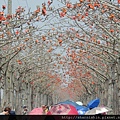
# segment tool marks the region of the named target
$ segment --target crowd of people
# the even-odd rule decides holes
[[[28,107],[24,105],[22,108],[22,109],[19,115],[48,115],[51,109],[52,110],[54,107],[54,105],[49,105],[51,106],[45,105],[43,105],[39,108],[36,108],[31,111],[29,111]],[[11,108],[9,107],[5,107],[4,109],[0,114],[1,115],[16,115],[15,111],[11,110]],[[100,112],[99,113],[99,114],[96,115],[98,115],[106,115],[107,113],[106,114],[105,109],[107,109],[109,108],[105,108],[104,106],[102,107],[100,108],[99,106],[98,109],[99,107],[98,111],[99,110],[101,110]],[[90,108],[94,106],[92,106],[90,107],[89,105],[89,110],[87,109],[86,113],[84,114],[88,115],[86,114],[88,111],[88,113],[93,110],[94,110],[95,107],[96,109],[97,107],[96,105],[94,108],[93,108]],[[83,112],[86,110],[85,107],[85,105],[83,105],[84,110],[82,109],[80,109],[80,112]],[[76,109],[78,113],[78,115],[84,115],[81,113],[79,114],[79,111],[76,107]],[[54,112],[59,111],[59,109],[58,109]],[[96,114],[94,111],[94,114],[95,116]],[[100,109],[102,109],[104,110],[102,111],[102,110]],[[35,110],[37,109],[37,111]],[[36,113],[38,114],[35,114]]]
[[[11,110],[11,108],[9,107],[5,107],[4,109],[0,114],[1,115],[16,115],[15,111]],[[43,111],[43,115],[46,115],[48,111],[51,107],[51,106],[46,105],[42,105],[41,107]],[[24,115],[28,115],[29,111],[27,106],[23,106],[23,108],[21,114]]]

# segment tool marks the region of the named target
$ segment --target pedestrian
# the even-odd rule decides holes
[[[1,115],[10,115],[10,113],[11,109],[9,107],[5,107],[4,111],[1,113],[0,114]]]
[[[47,107],[45,106],[47,105],[42,105],[43,115],[46,115],[48,111]]]
[[[17,120],[15,111],[11,110],[10,113],[10,115],[8,120]]]
[[[27,115],[28,111],[28,109],[26,108],[24,108],[22,114],[23,115]]]
[[[15,111],[11,110],[10,113],[10,115],[16,115]]]
[[[49,110],[53,107],[52,103],[49,107]]]
[[[46,105],[45,104],[46,108],[45,112],[47,113],[49,111],[49,107],[50,106]]]
[[[23,106],[22,115],[27,115],[28,113],[28,109],[26,105]]]

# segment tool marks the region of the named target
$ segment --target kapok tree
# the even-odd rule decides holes
[[[119,104],[119,78],[119,69],[120,65],[119,61],[120,55],[119,49],[120,51],[119,34],[119,1],[104,1],[100,0],[100,1],[87,0],[83,1],[81,0],[76,3],[72,5],[72,2],[60,1],[62,2],[64,6],[58,9],[55,13],[58,19],[53,22],[59,26],[55,26],[54,30],[55,30],[54,34],[52,38],[55,41],[59,41],[53,45],[57,46],[61,45],[60,46],[63,50],[62,55],[57,54],[57,58],[58,62],[60,69],[63,67],[63,71],[69,71],[73,72],[68,75],[75,78],[79,75],[82,78],[78,81],[82,81],[86,90],[87,94],[91,96],[91,95],[102,98],[101,103],[103,103],[113,108],[116,115],[118,110],[117,104]],[[79,69],[81,66],[82,70],[83,71],[79,71]],[[91,81],[84,84],[85,81],[89,81],[90,80]],[[53,26],[52,22],[51,24],[50,22],[51,27]],[[85,74],[85,80],[83,76],[83,75]],[[66,51],[69,54],[65,54]],[[90,76],[87,79],[86,76]],[[90,87],[92,83],[93,87]],[[77,70],[79,72],[76,74]],[[71,66],[69,64],[70,62]],[[70,77],[69,80],[71,80]],[[64,61],[66,60],[67,62]],[[70,66],[65,66],[68,65]],[[118,99],[113,99],[116,98]]]
[[[34,24],[39,22],[44,23],[45,23],[46,17],[46,7],[43,3],[41,10],[39,7],[33,12],[30,11],[26,12],[24,8],[20,7],[16,8],[15,14],[9,15],[7,15],[3,12],[5,11],[5,7],[3,7],[3,11],[0,12],[0,25],[1,23],[0,32],[0,44],[1,42],[0,49],[0,70],[1,90],[3,90],[3,95],[2,104],[1,108],[2,107],[9,105],[16,109],[16,112],[20,113],[20,107],[21,109],[20,103],[22,106],[23,102],[23,99],[26,104],[30,104],[30,109],[34,108],[31,105],[33,101],[32,100],[31,96],[35,90],[39,93],[39,89],[41,89],[41,86],[33,87],[33,82],[35,82],[36,84],[37,79],[44,79],[42,80],[45,81],[50,81],[48,80],[50,79],[45,77],[46,74],[42,74],[45,76],[40,76],[37,78],[35,75],[42,71],[43,73],[47,73],[49,71],[48,66],[51,67],[50,62],[51,64],[52,60],[50,56],[50,52],[51,46],[50,41],[46,41],[45,31],[46,30],[41,27],[46,26],[46,24],[43,25],[38,27]],[[48,84],[48,82],[46,83],[40,83],[38,84],[43,84],[42,86]],[[49,44],[47,46],[45,42]],[[35,87],[34,91],[33,90]]]

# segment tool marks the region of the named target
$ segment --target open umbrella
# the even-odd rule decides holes
[[[80,104],[79,106],[76,102],[68,100],[67,100],[65,101],[57,103],[60,104],[68,104],[74,106],[76,108],[80,106]]]
[[[57,104],[59,105],[55,105],[48,111],[47,115],[78,115],[78,113],[75,107],[69,104]]]
[[[113,110],[112,109],[108,107],[96,107],[86,112],[85,115],[93,115],[100,114],[106,112]]]
[[[42,108],[34,108],[30,113],[29,111],[29,115],[42,115],[43,113],[43,112]]]
[[[87,105],[87,107],[90,109],[94,109],[92,108],[98,107],[99,103],[100,103],[100,99],[96,98],[98,99],[91,100]]]

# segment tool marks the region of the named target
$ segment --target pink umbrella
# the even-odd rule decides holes
[[[43,115],[43,111],[42,108],[34,108],[30,113],[29,111],[29,115]]]
[[[78,113],[75,107],[69,104],[57,104],[59,105],[55,105],[48,111],[47,115],[78,115]]]

